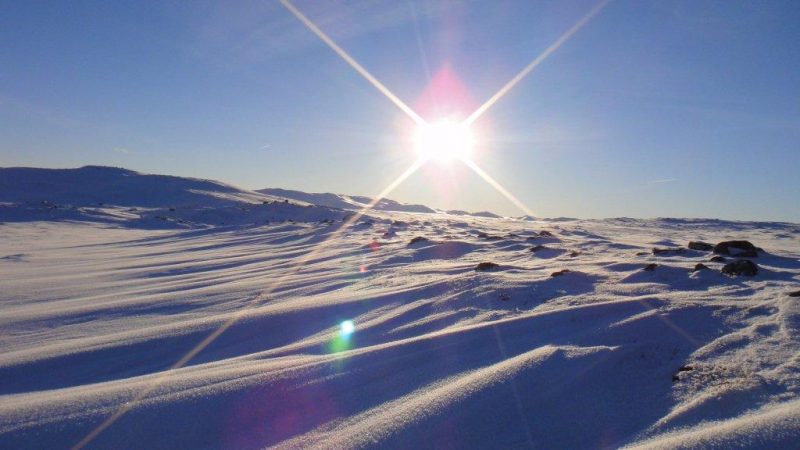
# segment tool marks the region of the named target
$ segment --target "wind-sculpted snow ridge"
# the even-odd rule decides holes
[[[797,224],[623,219],[551,221],[478,218],[446,214],[378,212],[341,230],[343,216],[325,222],[300,220],[304,210],[340,211],[300,205],[282,212],[283,220],[264,223],[230,219],[234,225],[152,230],[98,219],[8,221],[0,226],[0,449],[68,448],[80,442],[118,411],[125,412],[89,441],[87,448],[620,448],[792,448],[800,439],[800,299],[788,295],[800,289],[800,247]],[[735,258],[687,248],[688,241],[717,242],[744,238],[759,247],[756,276],[723,276],[720,268]],[[239,319],[180,369],[167,370],[232,316]]]

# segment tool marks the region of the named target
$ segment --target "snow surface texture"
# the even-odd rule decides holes
[[[800,289],[799,224],[726,222],[715,220],[514,220],[448,214],[375,211],[337,235],[350,211],[284,201],[210,181],[143,175],[121,169],[83,168],[72,172],[0,168],[0,394],[0,448],[69,448],[123,407],[128,411],[90,442],[88,448],[467,448],[731,448],[797,448],[800,437],[800,299],[787,295]],[[684,247],[691,239],[712,242],[745,238],[761,248],[756,277],[722,275],[710,252],[687,250],[654,255],[651,248]],[[229,318],[241,318],[179,370],[166,370]],[[499,265],[484,271],[473,270],[482,261]],[[295,261],[315,252],[297,271]],[[690,271],[700,261],[711,270]]]

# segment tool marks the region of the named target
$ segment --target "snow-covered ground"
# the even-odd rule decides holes
[[[798,448],[800,440],[800,298],[789,296],[800,289],[800,224],[705,220],[523,220],[381,209],[341,229],[353,210],[311,205],[294,197],[287,204],[276,190],[265,195],[210,181],[142,175],[121,169],[88,168],[50,172],[37,169],[0,169],[0,448],[65,448],[88,442],[87,448],[434,448],[613,448],[625,446],[652,448]],[[759,247],[756,276],[724,276],[719,270],[737,257],[711,263],[713,252],[687,249],[688,241],[718,242],[744,238]],[[483,272],[474,270],[481,262],[499,265]],[[191,351],[210,336],[215,338],[197,353]],[[653,248],[682,248],[654,255]],[[710,269],[691,271],[701,261]]]

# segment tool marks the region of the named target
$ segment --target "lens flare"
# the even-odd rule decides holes
[[[532,216],[531,211],[470,159],[475,140],[468,126],[474,122],[524,78],[537,66],[603,9],[612,0],[602,0],[585,16],[513,78],[488,100],[462,122],[456,123],[445,121],[427,125],[420,115],[403,102],[292,4],[290,0],[279,0],[293,15],[326,44],[340,57],[407,115],[419,125],[416,138],[419,157],[407,170],[391,183],[367,205],[349,219],[314,250],[300,257],[286,274],[266,287],[232,315],[216,329],[158,377],[139,391],[71,448],[78,449],[83,448],[140,402],[156,390],[176,370],[185,365],[212,342],[244,316],[245,312],[275,290],[317,255],[329,244],[344,234],[351,225],[420,168],[426,162],[431,159],[443,161],[461,160],[492,186],[522,210]],[[348,319],[340,324],[340,332],[330,344],[330,350],[335,353],[350,349],[350,338],[355,330],[355,324]]]
[[[418,158],[425,160],[434,160],[442,162],[450,162],[458,160],[466,161],[470,159],[475,142],[473,134],[467,125],[446,119],[432,124],[422,124],[418,126],[414,137],[414,141]]]
[[[340,325],[340,332],[343,337],[348,337],[354,333],[355,329],[355,325],[353,321],[351,320],[344,320]]]

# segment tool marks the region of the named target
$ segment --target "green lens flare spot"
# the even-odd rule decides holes
[[[355,325],[353,321],[349,320],[344,320],[340,325],[340,333],[342,337],[346,338],[353,334],[355,330]]]

